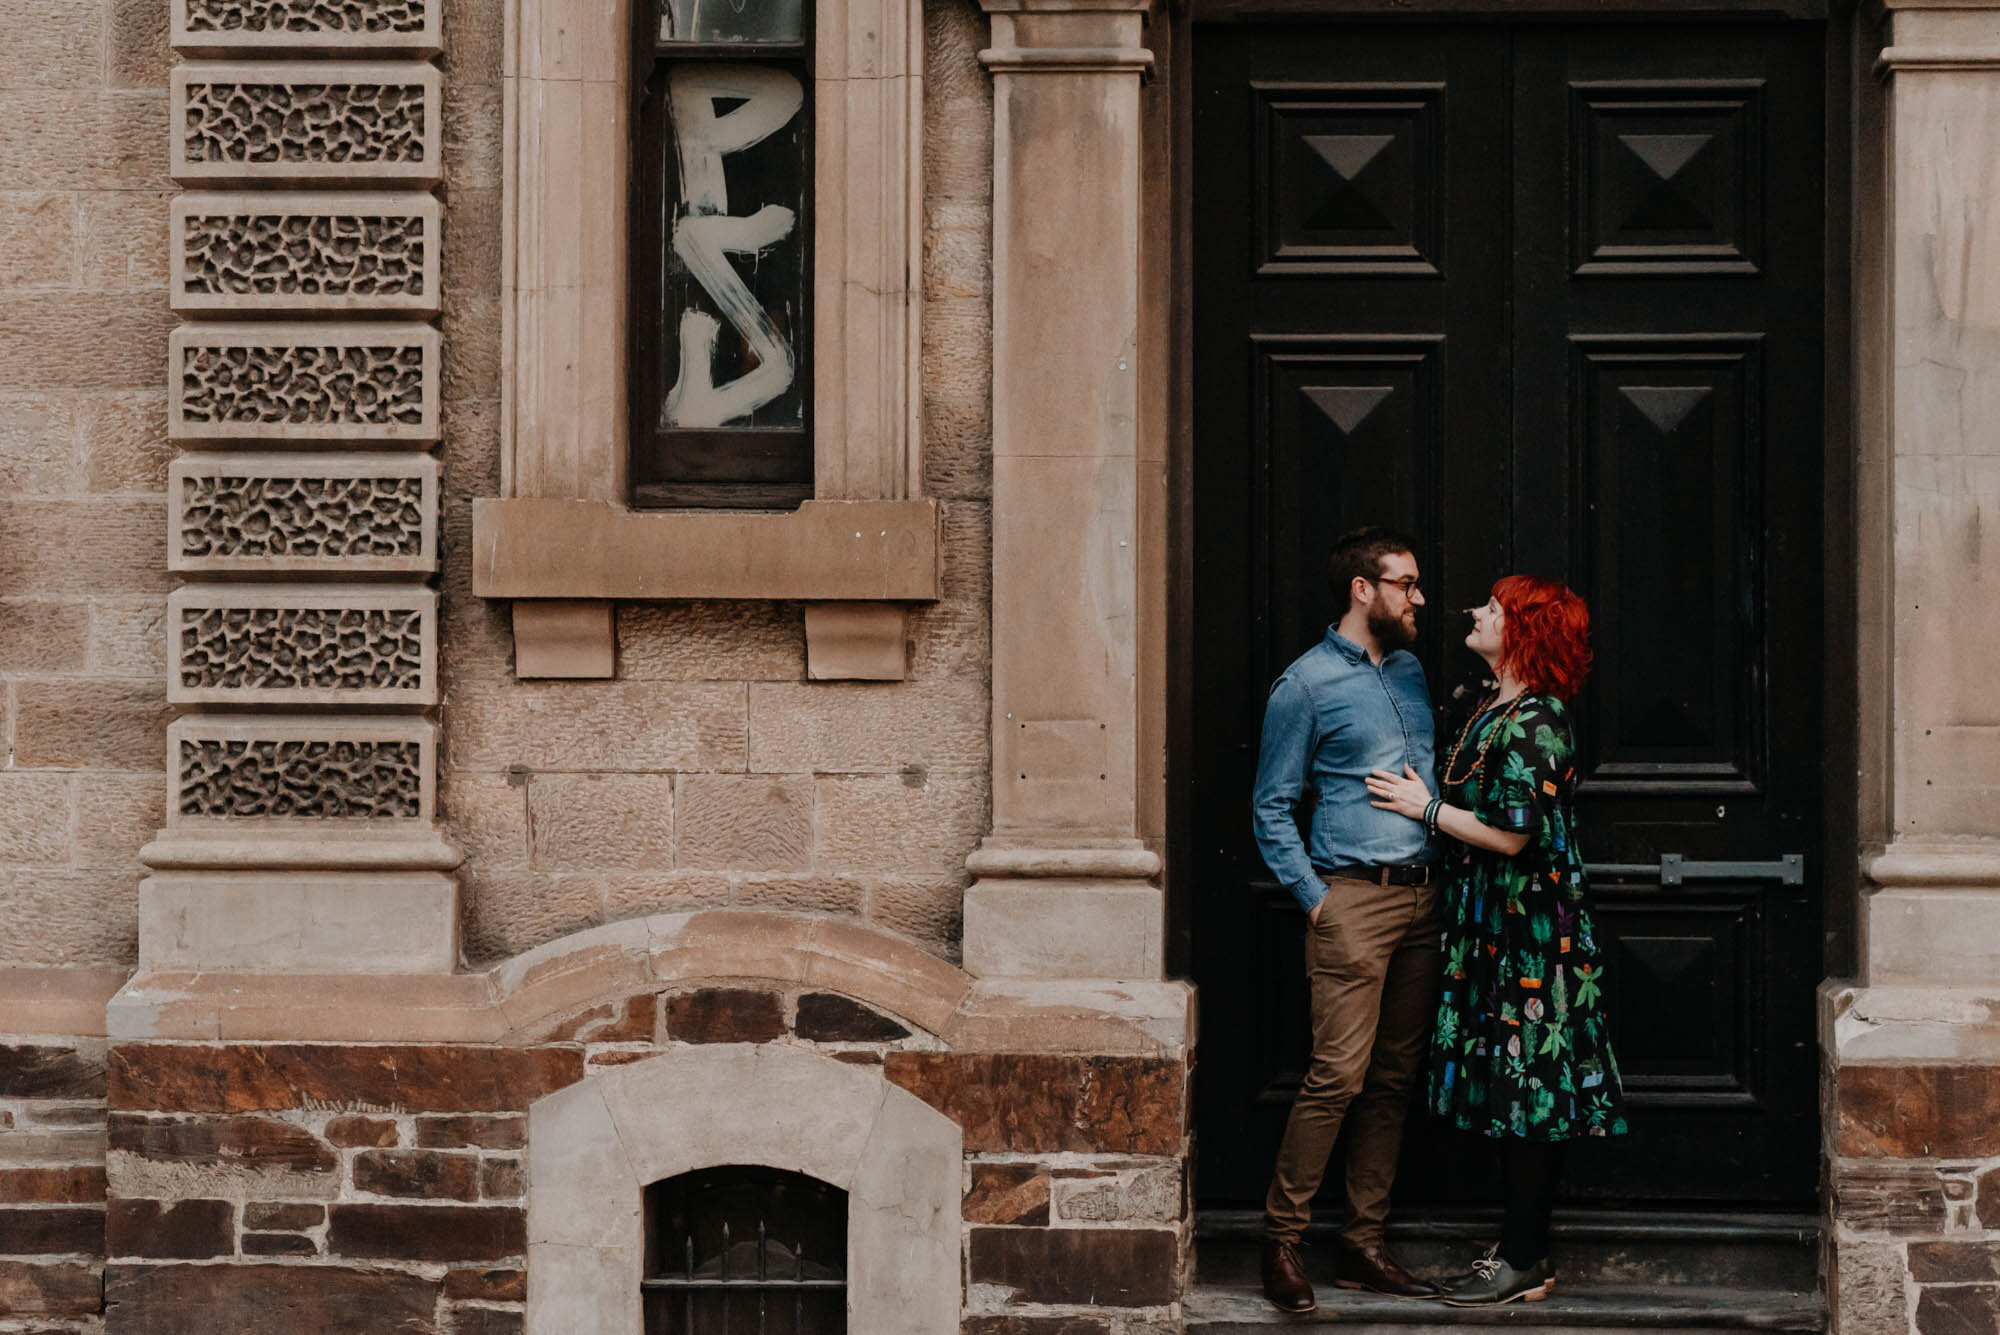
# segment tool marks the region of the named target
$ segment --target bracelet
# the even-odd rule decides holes
[[[1438,822],[1444,800],[1441,796],[1433,796],[1430,800],[1425,809],[1422,820],[1424,828],[1428,836],[1436,837],[1438,830]]]

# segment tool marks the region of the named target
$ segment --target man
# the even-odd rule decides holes
[[[1436,762],[1433,717],[1423,669],[1410,651],[1423,598],[1411,539],[1384,527],[1351,531],[1336,542],[1328,565],[1333,592],[1346,609],[1324,639],[1291,664],[1272,687],[1264,719],[1252,819],[1263,858],[1306,913],[1312,1037],[1311,1062],[1289,1117],[1267,1198],[1261,1273],[1266,1296],[1286,1312],[1312,1312],[1317,1303],[1297,1250],[1342,1123],[1348,1126],[1345,1184],[1349,1216],[1336,1242],[1334,1274],[1338,1285],[1406,1297],[1434,1297],[1437,1289],[1400,1266],[1384,1247],[1383,1231],[1411,1088],[1428,1040],[1438,992],[1438,892],[1433,851],[1420,823],[1372,806],[1363,780],[1375,768],[1402,775],[1406,766],[1429,782]],[[1308,843],[1302,839],[1293,812],[1308,782],[1317,790]]]

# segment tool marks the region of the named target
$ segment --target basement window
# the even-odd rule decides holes
[[[765,1167],[729,1166],[700,1170],[655,1183],[646,1189],[647,1265],[642,1284],[646,1335],[842,1335],[846,1330],[846,1241],[847,1193],[809,1176]]]

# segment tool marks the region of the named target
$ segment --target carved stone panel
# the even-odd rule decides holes
[[[176,439],[236,440],[268,442],[365,441],[426,446],[438,436],[439,334],[426,324],[224,324],[180,327],[170,337],[169,434]]]
[[[440,72],[428,63],[231,62],[183,64],[173,70],[172,176],[188,184],[319,182],[432,184],[441,176]]]
[[[348,578],[378,574],[427,574],[436,567],[437,462],[425,454],[187,454],[173,461],[169,471],[169,567],[184,573],[236,573],[337,574]]]
[[[370,716],[327,718],[284,718],[236,715],[190,715],[174,721],[168,729],[168,821],[170,826],[243,821],[320,826],[433,820],[435,812],[437,726],[421,718]]]
[[[177,50],[190,55],[261,54],[283,52],[306,54],[431,55],[441,50],[441,5],[435,0],[171,0],[170,41]]]
[[[168,603],[169,701],[181,704],[423,706],[436,703],[436,593],[428,589],[375,586],[295,586],[193,585],[174,592]]]
[[[195,314],[385,313],[434,314],[439,306],[439,203],[432,195],[411,193],[361,194],[256,193],[183,195],[172,203],[169,245],[173,308]]]

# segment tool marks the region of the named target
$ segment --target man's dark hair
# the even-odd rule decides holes
[[[1329,558],[1328,573],[1330,590],[1343,610],[1352,604],[1351,587],[1354,578],[1374,578],[1380,574],[1382,558],[1397,553],[1415,553],[1415,541],[1406,533],[1386,526],[1370,525],[1350,530],[1335,541]]]

